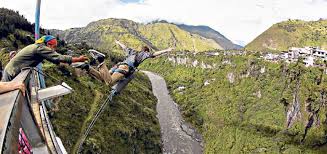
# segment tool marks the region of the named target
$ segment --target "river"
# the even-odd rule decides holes
[[[200,134],[190,125],[185,122],[182,117],[177,104],[173,100],[170,96],[167,87],[165,80],[160,76],[154,73],[146,71],[142,71],[148,76],[152,84],[153,93],[158,99],[157,107],[158,117],[161,129],[161,133],[163,145],[163,153],[168,154],[199,154],[203,153],[202,138]]]

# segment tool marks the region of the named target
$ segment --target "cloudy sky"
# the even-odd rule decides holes
[[[274,23],[289,19],[316,20],[320,18],[327,18],[327,0],[90,0],[43,0],[41,6],[41,27],[46,28],[65,29],[75,27],[81,27],[86,26],[89,22],[107,18],[125,18],[140,22],[147,22],[158,19],[165,20],[172,22],[182,23],[194,25],[206,25],[211,27],[218,31],[234,42],[243,45],[253,40],[254,38],[267,29]],[[0,7],[8,8],[19,11],[23,15],[30,21],[34,23],[35,6],[36,0],[0,0]]]

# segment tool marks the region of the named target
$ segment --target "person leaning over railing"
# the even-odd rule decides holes
[[[57,42],[56,38],[50,35],[47,35],[42,37],[33,44],[29,45],[24,48],[13,57],[6,66],[3,73],[2,81],[10,81],[21,72],[21,69],[28,67],[35,67],[45,59],[55,64],[66,63],[70,64],[76,62],[83,62],[89,59],[85,56],[75,57],[64,55],[62,55],[56,52],[55,49],[57,46]]]
[[[25,97],[25,85],[21,83],[10,81],[12,82],[0,82],[0,94],[4,93],[18,89],[22,92]]]

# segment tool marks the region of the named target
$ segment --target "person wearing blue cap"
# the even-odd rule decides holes
[[[74,57],[59,54],[55,50],[58,44],[56,38],[50,35],[46,35],[37,40],[34,44],[29,45],[24,48],[13,57],[6,66],[3,73],[2,80],[6,82],[10,81],[20,73],[22,68],[31,67],[35,67],[45,59],[55,64],[63,63],[67,63],[70,64],[76,62],[83,62],[87,60],[88,59],[86,56]]]

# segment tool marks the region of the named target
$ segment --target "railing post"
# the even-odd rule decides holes
[[[37,0],[36,8],[35,17],[35,41],[40,38],[40,14],[41,0]],[[45,83],[44,76],[40,73],[39,72],[40,88],[45,88]],[[40,63],[37,67],[40,72],[42,72],[42,64]]]

